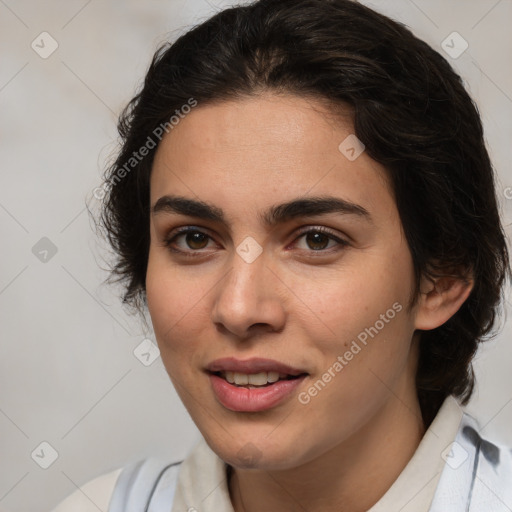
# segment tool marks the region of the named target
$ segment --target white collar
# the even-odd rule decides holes
[[[413,456],[397,479],[385,494],[368,512],[428,512],[444,465],[443,454],[455,438],[464,412],[454,398],[450,396],[445,401],[424,436]],[[202,512],[234,512],[230,499],[226,472],[228,465],[214,453],[202,437],[181,465],[172,512],[179,512],[196,509]]]

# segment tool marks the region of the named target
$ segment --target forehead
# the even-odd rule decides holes
[[[390,201],[391,195],[385,169],[363,152],[357,159],[349,159],[343,151],[345,141],[354,137],[350,112],[334,115],[325,103],[314,99],[287,95],[263,94],[257,96],[196,106],[162,140],[156,153],[151,178],[151,200],[152,204],[163,194],[177,194],[197,196],[206,200],[229,200],[234,193],[248,204],[263,196],[274,202],[311,194],[316,195],[337,193],[355,202],[364,202],[369,205],[376,202]]]
[[[337,119],[325,103],[317,99],[266,92],[255,96],[247,96],[239,99],[203,104],[199,103],[190,113],[182,118],[177,126],[163,138],[173,147],[185,142],[190,147],[196,147],[206,151],[230,151],[240,153],[249,153],[258,146],[270,148],[276,146],[286,151],[291,149],[295,152],[301,148],[308,152],[320,153],[333,149],[325,136],[330,131],[334,137],[338,137],[340,129],[349,133],[353,131],[351,118],[348,107],[345,116],[340,109]]]

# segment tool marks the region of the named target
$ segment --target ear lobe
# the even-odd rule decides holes
[[[420,297],[418,301],[414,324],[416,329],[421,330],[432,330],[442,325],[452,317],[460,308],[469,296],[474,286],[474,282],[472,277],[467,277],[443,276],[432,280],[425,277],[422,278],[420,289]]]

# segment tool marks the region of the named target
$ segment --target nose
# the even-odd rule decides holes
[[[284,289],[285,287],[268,265],[263,253],[255,261],[248,263],[235,253],[232,267],[215,289],[216,293],[212,310],[212,322],[225,334],[230,333],[240,339],[247,339],[259,333],[278,332],[284,328],[286,318]]]

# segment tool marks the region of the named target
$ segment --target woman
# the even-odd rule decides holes
[[[345,0],[262,0],[248,6],[226,9],[156,52],[141,92],[129,104],[119,123],[123,144],[115,164],[107,171],[102,225],[119,258],[112,274],[126,283],[125,302],[149,311],[164,365],[182,401],[204,438],[182,462],[149,459],[95,480],[88,492],[100,494],[110,512],[133,510],[237,512],[272,511],[406,511],[511,510],[511,452],[481,437],[477,423],[460,409],[470,398],[474,384],[471,363],[479,342],[491,332],[509,266],[507,247],[498,214],[492,167],[484,143],[480,116],[456,73],[441,56],[399,24],[359,4]],[[56,511],[74,510],[72,495]]]

